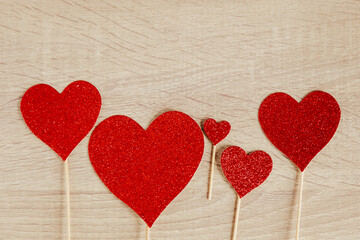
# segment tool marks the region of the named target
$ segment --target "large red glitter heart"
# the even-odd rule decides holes
[[[245,151],[239,147],[235,146],[231,146],[224,150],[221,156],[221,166],[225,176],[230,183],[235,189],[239,196],[241,198],[254,189],[262,184],[270,174],[272,170],[272,160],[270,156],[266,153],[262,151],[256,151],[247,156]]]
[[[96,127],[91,136],[89,144],[89,152],[90,160],[97,174],[112,193],[135,211],[150,227],[166,207],[185,187],[191,179],[200,163],[203,154],[204,144],[203,134],[197,123],[187,115],[181,112],[171,111],[161,115],[152,122],[146,131],[135,121],[125,116],[118,115],[107,118]]]
[[[231,126],[230,125],[227,121],[222,121],[218,123],[213,119],[209,118],[211,119],[207,119],[204,124],[204,130],[207,136],[213,144],[214,145],[218,144],[221,141],[229,134]]]
[[[259,110],[259,121],[264,132],[270,141],[303,171],[315,156],[330,140],[334,134],[339,124],[341,114],[339,105],[335,99],[330,94],[320,91],[314,91],[309,94],[299,103],[290,96],[284,93],[274,93],[267,97],[262,103]]]
[[[22,115],[27,125],[34,134],[51,148],[65,161],[69,155],[82,139],[87,135],[94,125],[98,117],[101,106],[101,96],[95,87],[86,81],[75,81],[66,87],[62,93],[58,93],[55,89],[48,85],[44,84],[38,84],[28,89],[23,96],[21,102],[20,107]]]

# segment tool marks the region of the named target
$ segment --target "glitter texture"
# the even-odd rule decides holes
[[[90,160],[97,174],[112,193],[131,208],[151,227],[160,214],[166,207],[185,187],[191,179],[199,165],[203,154],[204,146],[204,139],[200,128],[194,120],[184,113],[172,111],[161,115],[152,122],[146,131],[136,122],[128,117],[119,115],[110,117],[101,122],[92,133],[89,144],[89,154]]]
[[[330,94],[320,91],[314,91],[309,94],[299,103],[290,96],[284,93],[274,93],[267,97],[262,103],[259,110],[259,121],[264,132],[270,141],[303,171],[319,151],[330,141],[336,130],[340,121],[341,113],[340,108],[337,102]]]
[[[229,134],[231,128],[230,124],[226,121],[222,121],[218,123],[213,119],[207,119],[204,124],[204,131],[207,136],[213,144],[214,145],[218,144],[221,141]]]
[[[75,81],[66,87],[62,93],[58,93],[55,89],[48,85],[44,84],[38,84],[28,89],[23,96],[21,102],[20,107],[22,115],[29,129],[41,140],[51,148],[65,161],[69,155],[82,139],[87,135],[94,125],[98,117],[101,106],[101,96],[95,87],[86,81]]]
[[[239,147],[235,146],[231,146],[224,150],[221,156],[221,166],[224,174],[227,179],[234,188],[238,194],[240,198],[244,197],[247,194],[254,189],[262,184],[268,177],[272,170],[272,160],[270,156],[266,153],[262,151],[256,151],[247,156],[245,151]]]

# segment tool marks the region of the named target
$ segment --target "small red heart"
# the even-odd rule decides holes
[[[161,115],[152,122],[146,131],[135,121],[125,116],[113,116],[104,120],[96,127],[91,136],[89,144],[89,152],[90,160],[97,174],[111,192],[131,208],[151,227],[160,214],[166,207],[185,187],[191,179],[199,165],[203,154],[204,144],[203,134],[197,123],[187,115],[181,112],[171,111]]]
[[[207,119],[204,124],[204,130],[207,136],[213,144],[214,145],[218,144],[221,141],[229,134],[231,128],[230,124],[226,121],[222,121],[218,123],[213,119]]]
[[[322,150],[325,145],[330,141],[336,130],[340,121],[341,113],[340,108],[336,100],[328,93],[320,91],[314,91],[309,94],[299,103],[290,96],[284,93],[274,93],[267,97],[262,103],[259,110],[259,121],[264,132],[270,141],[303,171],[318,152]]]
[[[262,151],[256,151],[248,155],[247,155],[245,151],[239,147],[235,146],[231,146],[224,150],[221,156],[221,166],[225,176],[230,183],[235,189],[239,196],[241,198],[254,189],[262,184],[267,178],[270,174],[272,170],[273,163],[271,157],[266,153]]]
[[[51,148],[65,161],[69,155],[82,139],[87,135],[94,125],[100,112],[101,104],[101,96],[95,87],[86,81],[75,81],[66,87],[62,93],[58,93],[55,89],[48,85],[44,84],[38,84],[28,89],[23,96],[21,102],[20,107],[22,115],[29,129],[41,140]]]

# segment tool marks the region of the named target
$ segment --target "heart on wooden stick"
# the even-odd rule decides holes
[[[212,148],[211,161],[209,176],[208,191],[208,200],[211,200],[212,196],[213,182],[213,177],[215,165],[216,145],[220,142],[229,134],[231,127],[231,125],[226,121],[217,122],[213,119],[210,118],[205,121],[204,126],[204,131],[207,136],[212,143],[213,144]]]
[[[67,208],[67,231],[68,239],[71,239],[70,208],[70,193],[68,161],[65,161],[73,150],[90,131],[94,125],[98,117],[101,106],[101,96],[95,87],[91,84],[85,81],[75,81],[66,87],[62,93],[58,93],[55,89],[48,85],[44,84],[38,84],[28,89],[23,96],[21,100],[20,109],[25,122],[31,131],[41,140],[56,152],[64,160],[64,168]]]
[[[272,160],[270,156],[266,153],[262,151],[256,151],[248,155],[247,155],[245,151],[239,147],[235,146],[231,146],[224,150],[221,156],[221,164],[222,170],[225,176],[230,183],[234,188],[238,195],[235,208],[235,218],[233,227],[232,238],[235,240],[237,237],[237,231],[239,219],[240,208],[241,198],[262,184],[267,178],[270,174],[272,170]]]
[[[146,130],[129,117],[117,115],[106,119],[99,124],[92,133],[89,144],[89,152],[90,160],[97,174],[111,192],[131,208],[151,227],[160,214],[167,206],[185,187],[191,179],[199,165],[203,154],[204,146],[203,135],[200,128],[196,122],[186,114],[174,111],[170,111],[161,115],[154,120]]]
[[[301,172],[299,182],[300,187],[299,192],[297,217],[296,238],[294,239],[298,240],[300,235],[300,226],[302,199],[304,176],[304,171],[313,158],[319,153],[332,138],[339,124],[341,115],[340,107],[334,97],[327,93],[322,91],[314,91],[305,96],[300,103],[287,94],[279,92],[269,95],[261,104],[259,111],[259,120],[262,128],[265,134],[271,142],[291,160],[298,167]]]

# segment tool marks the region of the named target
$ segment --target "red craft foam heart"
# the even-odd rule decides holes
[[[330,141],[338,126],[341,114],[339,105],[335,99],[330,94],[320,91],[314,91],[309,94],[299,103],[290,96],[284,93],[274,93],[267,97],[262,103],[259,110],[259,120],[262,128],[265,134],[271,142],[291,160],[303,171],[319,151]]]
[[[69,155],[82,139],[87,135],[94,125],[100,112],[101,104],[101,96],[95,87],[86,81],[75,81],[66,87],[62,93],[58,93],[55,89],[48,85],[44,84],[38,84],[28,89],[23,96],[21,102],[20,107],[22,115],[27,125],[34,134],[51,148],[65,161]]]
[[[195,121],[187,115],[181,112],[171,111],[161,115],[152,122],[146,131],[135,121],[125,116],[118,115],[107,118],[96,127],[91,136],[89,144],[89,152],[90,160],[97,174],[112,193],[135,211],[150,227],[166,207],[185,187],[191,179],[200,163],[203,154],[204,144],[203,134]]]
[[[254,189],[262,184],[270,174],[272,170],[272,160],[270,156],[266,153],[262,151],[256,151],[248,155],[247,155],[245,151],[239,147],[235,146],[231,146],[224,150],[221,156],[221,166],[225,176],[241,198]]]
[[[204,130],[207,136],[213,144],[214,145],[218,144],[221,141],[229,134],[231,128],[230,124],[226,121],[222,121],[218,123],[213,119],[207,119],[204,124]]]

